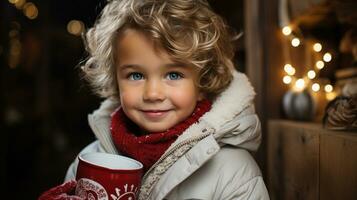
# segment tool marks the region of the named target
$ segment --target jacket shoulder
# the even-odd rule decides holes
[[[233,182],[237,185],[242,185],[246,182],[255,177],[261,176],[261,172],[257,164],[254,159],[251,155],[247,150],[233,147],[224,146],[207,164],[207,170],[218,173],[221,180],[227,182],[225,183]],[[223,181],[221,184],[224,185]]]
[[[259,187],[257,193],[267,193],[264,183],[262,179],[260,169],[253,158],[247,150],[230,147],[225,146],[213,157],[199,169],[177,187],[168,195],[168,199],[230,199],[230,197],[238,192],[245,194],[251,192],[245,188],[256,189],[254,180],[259,179],[261,183],[256,187]]]
[[[219,174],[218,181],[216,187],[217,191],[214,195],[214,199],[260,199],[264,200],[269,199],[269,196],[265,185],[262,176],[261,172],[257,164],[254,159],[248,151],[243,149],[239,149],[226,147],[221,150],[216,157],[215,165],[214,170]]]

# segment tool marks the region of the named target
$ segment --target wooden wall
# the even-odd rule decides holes
[[[267,133],[267,119],[272,118],[279,118],[282,116],[281,105],[281,98],[284,92],[286,86],[281,83],[283,74],[277,74],[277,72],[281,72],[283,61],[281,58],[282,51],[278,23],[278,0],[271,0],[267,1],[259,0],[246,0],[244,3],[245,28],[246,64],[246,72],[252,83],[257,93],[255,105],[257,113],[262,123],[262,143],[256,156],[258,163],[262,170],[264,177],[266,177],[267,173],[266,165],[267,159],[266,155]]]
[[[272,200],[314,200],[318,199],[325,200],[355,200],[357,197],[357,158],[356,154],[357,150],[357,134],[352,132],[334,131],[324,129],[320,124],[296,122],[283,120],[269,120],[269,133],[268,131],[269,139],[267,151],[268,151],[268,178],[266,181],[269,187],[270,196]]]

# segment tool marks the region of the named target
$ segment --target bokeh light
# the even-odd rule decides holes
[[[314,92],[318,92],[320,89],[320,85],[318,83],[314,83],[313,85],[312,83],[312,89]]]
[[[333,91],[333,86],[329,84],[327,84],[327,86],[326,84],[324,88],[325,92],[327,92],[328,93]]]
[[[289,84],[293,81],[292,80],[291,76],[289,76],[287,75],[283,77],[283,81],[285,84]]]
[[[332,59],[332,55],[331,54],[327,52],[327,53],[324,54],[323,59],[325,62],[330,62]]]
[[[26,0],[15,0],[16,2],[14,4],[17,9],[22,9],[26,2]]]
[[[314,79],[316,76],[316,72],[312,70],[308,71],[307,75],[309,79]]]
[[[291,40],[291,45],[294,47],[298,47],[300,44],[300,39],[296,38],[293,38],[292,42]]]
[[[23,9],[24,15],[30,19],[34,19],[37,18],[38,14],[38,10],[36,6],[36,5],[31,2],[26,3],[23,7]]]
[[[287,74],[291,76],[295,74],[296,71],[294,67],[290,64],[285,64],[284,66],[284,70]]]
[[[284,28],[283,26],[282,33],[286,36],[287,36],[291,34],[292,32],[291,28],[289,26],[285,26]]]
[[[301,91],[305,89],[305,83],[304,79],[300,79],[302,78],[298,79],[295,83],[295,89],[299,91]]]
[[[324,62],[320,60],[321,61],[317,61],[315,65],[316,65],[316,68],[320,70],[324,68],[325,64]]]
[[[67,31],[71,34],[78,36],[81,35],[81,34],[84,30],[84,23],[82,21],[76,20],[71,20],[67,25]]]
[[[315,43],[313,46],[313,50],[316,52],[320,52],[322,49],[322,45],[319,43]]]

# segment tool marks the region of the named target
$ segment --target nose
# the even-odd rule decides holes
[[[145,101],[163,101],[165,98],[165,92],[164,87],[160,81],[158,80],[147,80],[144,90],[143,99]]]

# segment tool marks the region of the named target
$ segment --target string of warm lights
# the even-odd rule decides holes
[[[9,53],[8,64],[10,68],[15,69],[19,64],[22,51],[22,45],[20,39],[20,35],[21,27],[19,23],[14,20],[11,24],[11,29],[9,32]],[[8,2],[22,12],[28,19],[33,20],[37,18],[39,14],[39,11],[36,5],[32,2],[27,2],[27,0],[8,0]],[[84,30],[84,23],[79,20],[71,20],[67,25],[67,31],[71,34],[79,37]],[[0,56],[3,52],[3,48],[0,45]]]
[[[316,79],[318,72],[324,68],[326,64],[332,61],[332,54],[326,51],[322,56],[323,47],[321,43],[317,42],[312,45],[313,52],[318,53],[322,55],[320,59],[315,62],[315,66],[307,72],[306,76],[299,78],[295,77],[296,69],[289,63],[284,64],[284,70],[286,74],[283,78],[283,84],[291,85],[293,90],[297,91],[301,91],[305,89],[310,85],[312,91],[319,92],[323,88],[326,94],[326,98],[331,101],[336,95],[333,87],[330,83],[323,86],[320,85]],[[283,35],[290,40],[291,46],[295,48],[300,46],[303,40],[292,33],[294,32],[290,26],[284,26],[281,30]]]
[[[34,3],[30,2],[26,2],[26,0],[8,0],[9,2],[10,3],[14,5],[17,9],[22,10],[24,15],[30,19],[32,20],[37,18],[39,13],[37,6]],[[78,20],[71,20],[67,25],[67,31],[71,34],[78,36],[82,35],[81,34],[84,30],[84,24],[82,21]]]
[[[17,67],[19,64],[22,51],[22,44],[20,40],[20,35],[21,27],[19,23],[15,21],[14,21],[12,22],[11,23],[11,29],[9,32],[9,54],[8,63],[9,67],[13,69]],[[37,18],[39,13],[37,6],[32,2],[28,2],[25,0],[8,0],[10,4],[13,4],[17,9],[22,11],[22,12],[28,19],[33,20]]]
[[[26,0],[8,0],[9,2],[10,3],[14,5],[17,9],[22,10],[23,14],[28,18],[32,20],[37,18],[39,13],[37,6],[32,2],[26,2]]]

